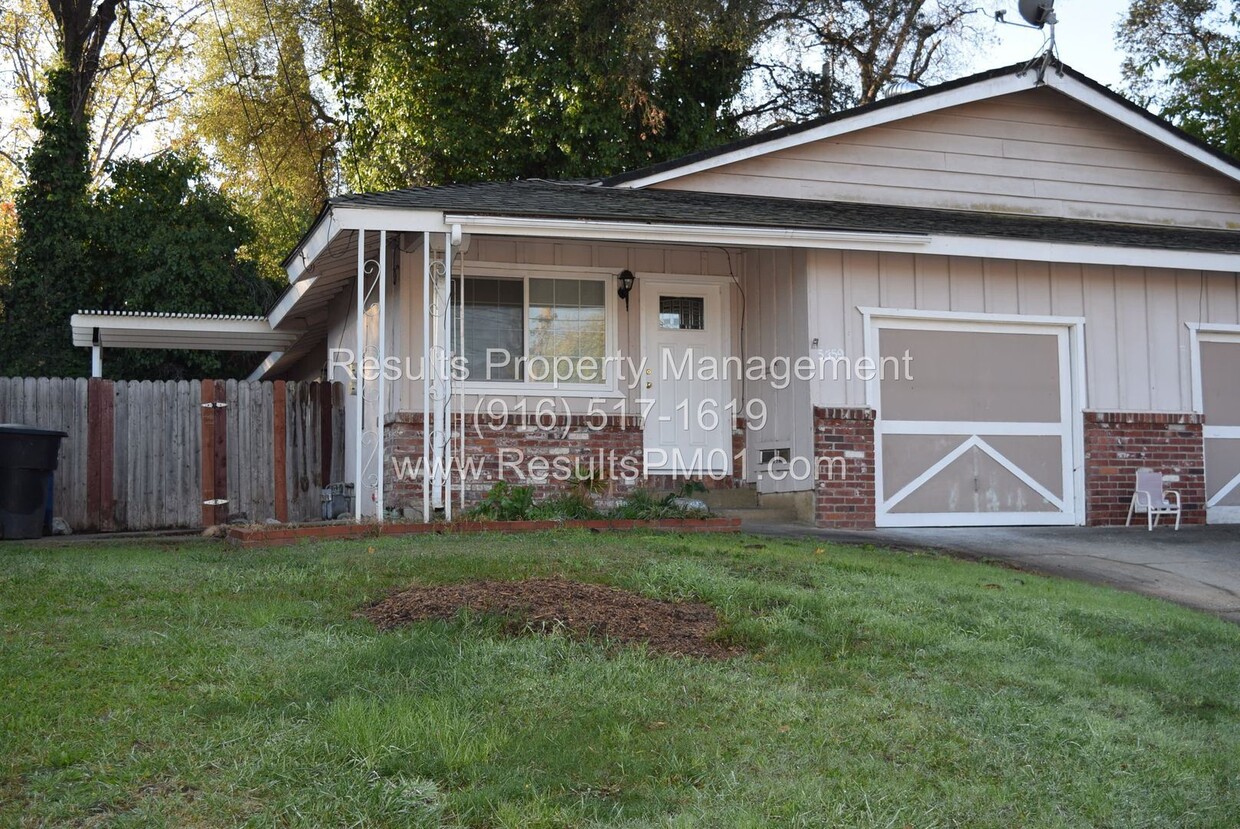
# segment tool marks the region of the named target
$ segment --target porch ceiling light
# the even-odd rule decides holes
[[[617,295],[625,301],[626,312],[629,308],[629,295],[635,283],[636,278],[632,271],[626,269],[617,274],[618,286]]]

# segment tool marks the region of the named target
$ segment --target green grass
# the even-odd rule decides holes
[[[944,558],[754,538],[565,533],[520,536],[425,537],[241,552],[203,542],[0,548],[0,825],[648,827],[1236,826],[1240,812],[1240,628],[1156,600]],[[604,582],[664,598],[699,598],[719,608],[728,639],[748,646],[750,655],[723,664],[659,656],[558,637],[505,638],[494,619],[431,623],[384,635],[350,615],[357,606],[403,584],[547,574]]]

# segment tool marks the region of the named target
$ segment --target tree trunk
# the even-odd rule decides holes
[[[70,77],[70,114],[76,124],[85,124],[88,118],[87,108],[91,92],[99,71],[103,47],[116,19],[121,0],[99,0],[98,6],[94,7],[95,0],[48,0],[49,7],[57,24],[62,62]]]

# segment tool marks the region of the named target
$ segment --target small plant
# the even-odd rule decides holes
[[[674,502],[680,495],[675,492],[664,494],[654,493],[647,490],[637,489],[632,492],[613,509],[609,516],[617,519],[648,520],[671,518],[704,518],[708,515],[701,510],[684,507]]]
[[[550,520],[597,520],[603,517],[590,498],[580,492],[576,491],[548,499],[534,509],[539,517]]]
[[[707,491],[706,485],[698,480],[686,480],[679,489],[679,495],[682,497],[692,497]]]
[[[481,520],[512,521],[531,520],[536,510],[532,488],[521,486],[514,487],[503,481],[495,483],[479,503],[467,512],[468,517]]]
[[[579,459],[574,468],[573,479],[575,492],[589,499],[608,491],[608,482],[603,470],[595,468],[593,464],[583,466]]]

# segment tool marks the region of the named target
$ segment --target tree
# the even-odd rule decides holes
[[[763,51],[775,54],[776,59],[755,63],[757,100],[750,108],[756,114],[770,115],[781,121],[802,119],[876,101],[886,87],[901,81],[917,83],[941,79],[958,67],[986,33],[979,25],[986,20],[977,0],[777,0],[770,17],[772,40]]]
[[[87,166],[89,139],[86,124],[73,116],[73,75],[66,69],[49,72],[46,89],[48,110],[36,114],[35,124],[40,134],[26,162],[26,181],[16,196],[18,227],[11,277],[0,298],[4,318],[0,327],[0,375],[73,376],[85,372],[86,359],[71,343],[68,326],[70,314],[89,305],[98,292],[87,251],[92,219],[88,190],[90,178]]]
[[[741,87],[751,47],[760,33],[758,2],[706,0],[567,0],[470,0],[458,1],[377,0],[362,6],[337,3],[340,58],[334,68],[336,85],[351,111],[351,132],[343,169],[363,189],[511,177],[569,177],[599,175],[667,158],[739,135],[732,103]]]
[[[81,109],[77,117],[89,117],[92,140],[88,158],[93,180],[97,183],[109,163],[132,147],[134,140],[155,126],[165,124],[188,89],[184,64],[191,49],[192,21],[201,11],[197,0],[150,0],[112,7],[113,22],[106,23],[107,6],[99,4],[103,16],[90,29],[91,46],[80,46],[78,61],[97,62],[92,72],[78,72],[74,85],[90,84],[84,101],[74,99],[69,106]],[[68,41],[85,37],[72,31],[89,3],[74,5],[63,25],[54,13],[66,5],[48,0],[0,0],[0,65],[11,80],[2,102],[7,115],[0,137],[0,159],[7,163],[7,175],[21,174],[21,160],[35,140],[34,116],[43,105],[43,82],[48,69],[67,65]],[[98,46],[98,57],[90,56]]]
[[[280,258],[294,246],[323,202],[338,189],[339,175],[337,160],[339,133],[329,100],[333,93],[322,80],[325,13],[315,5],[291,0],[212,0],[210,11],[198,21],[198,55],[202,71],[186,114],[190,136],[208,149],[224,192],[239,203],[255,224],[259,240],[249,251],[266,277],[281,275]]]
[[[1190,133],[1233,155],[1240,154],[1240,31],[1236,3],[1224,4],[1211,0],[1134,0],[1116,32],[1127,54],[1122,70],[1134,96]]]
[[[254,265],[239,254],[254,239],[248,219],[210,182],[204,160],[182,152],[166,152],[148,160],[121,160],[110,169],[109,182],[95,197],[94,233],[89,251],[100,286],[99,306],[106,310],[134,309],[169,312],[243,314],[261,314],[275,297],[275,286],[259,277]],[[105,362],[109,376],[148,379],[179,379],[189,377],[245,376],[257,361],[254,355],[229,355],[210,352],[148,351],[119,350]]]

